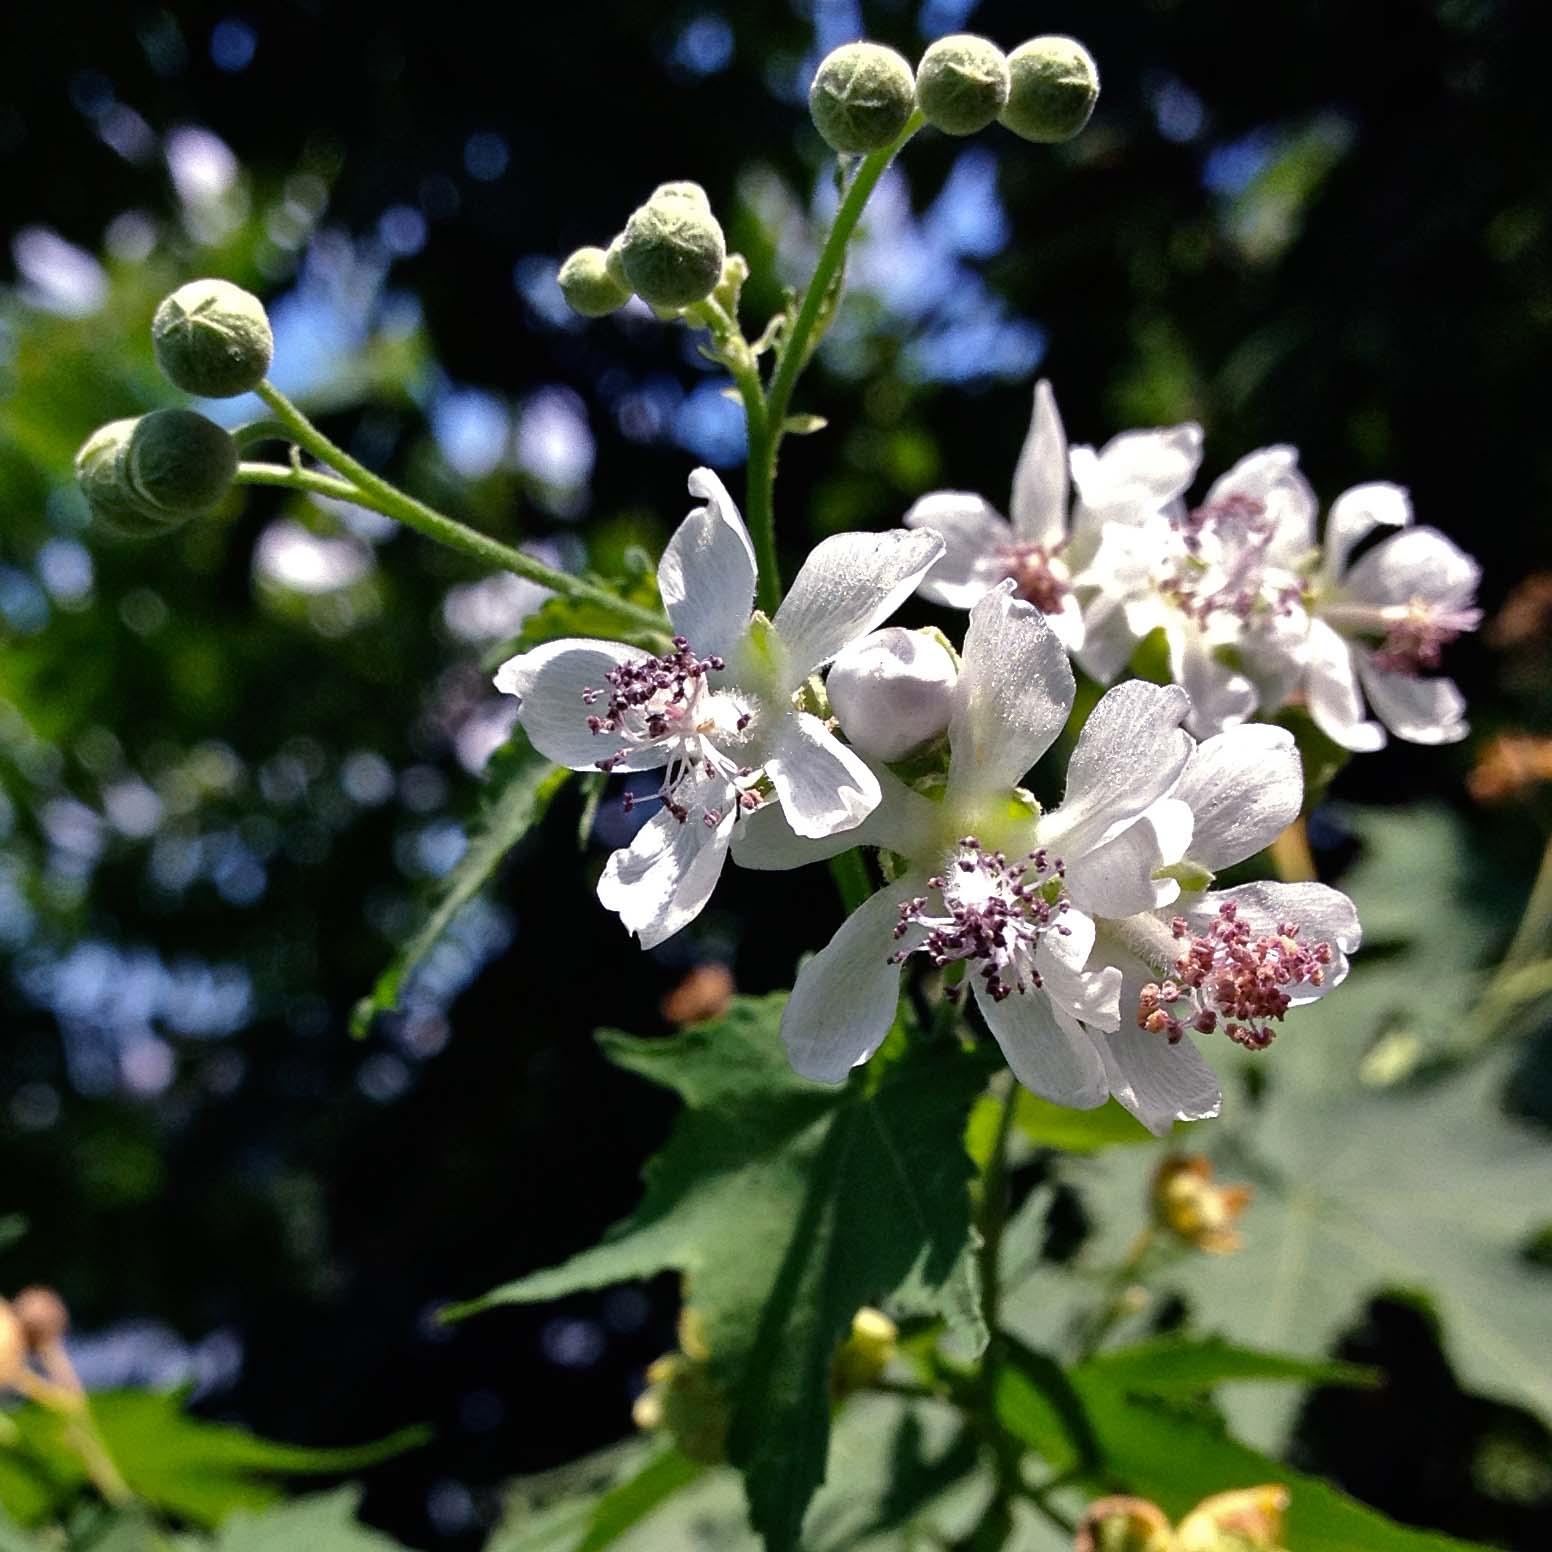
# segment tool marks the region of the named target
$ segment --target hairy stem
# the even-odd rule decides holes
[[[237,481],[281,486],[333,496],[375,510],[446,546],[540,584],[564,596],[593,603],[636,627],[661,632],[667,627],[661,616],[621,599],[604,588],[551,568],[518,550],[470,528],[405,493],[358,462],[322,434],[299,409],[266,380],[256,391],[296,444],[343,477],[336,482],[308,470],[249,463],[239,465]]]
[[[740,385],[749,419],[748,476],[746,507],[760,562],[759,607],[772,614],[782,595],[774,540],[774,490],[779,452],[794,388],[811,355],[820,318],[844,262],[846,250],[874,188],[894,158],[925,121],[915,112],[894,144],[863,159],[840,204],[791,329],[782,342],[768,393],[761,396],[760,415],[750,413],[750,397],[742,381]]]

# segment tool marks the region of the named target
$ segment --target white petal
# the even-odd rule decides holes
[[[1381,542],[1359,560],[1347,574],[1346,587],[1352,595],[1366,602],[1399,605],[1418,599],[1435,605],[1461,607],[1472,602],[1480,577],[1480,566],[1442,533],[1427,527],[1407,529]]]
[[[1120,971],[1109,967],[1087,970],[1063,961],[1071,941],[1064,942],[1059,934],[1046,934],[1035,953],[1035,964],[1043,979],[1043,990],[1057,1011],[1096,1028],[1115,1029],[1119,1020]],[[1068,912],[1066,925],[1072,926],[1082,919],[1081,913]],[[1092,944],[1092,928],[1088,937]]]
[[[792,1067],[802,1076],[834,1085],[843,1082],[853,1067],[871,1057],[890,1029],[898,1002],[900,967],[890,959],[904,945],[893,937],[901,903],[926,889],[924,879],[912,875],[874,894],[844,922],[826,947],[802,966],[781,1019],[781,1032]]]
[[[1303,800],[1302,768],[1294,738],[1286,729],[1253,722],[1208,739],[1194,751],[1172,796],[1190,806],[1195,822],[1189,853],[1192,860],[1216,872],[1255,854],[1267,846],[1298,816]]]
[[[1097,455],[1088,447],[1073,448],[1070,457],[1071,474],[1083,507],[1093,517],[1135,523],[1186,491],[1194,479],[1201,455],[1202,431],[1196,423],[1184,423],[1173,427],[1123,433],[1110,441]]]
[[[771,801],[741,820],[734,833],[733,860],[741,866],[755,870],[784,870],[830,858],[858,846],[879,846],[906,856],[924,850],[924,838],[935,832],[937,821],[936,805],[901,782],[884,767],[872,770],[882,792],[882,800],[856,828],[819,838],[798,837],[787,820],[779,803]]]
[[[1171,666],[1175,676],[1190,698],[1191,708],[1186,724],[1197,738],[1205,738],[1242,723],[1254,715],[1260,698],[1256,687],[1246,674],[1222,660],[1207,635],[1191,620],[1176,623],[1169,633]]]
[[[1069,653],[1077,653],[1084,647],[1086,634],[1082,611],[1074,595],[1068,592],[1062,599],[1060,608],[1055,613],[1047,612],[1046,617],[1053,631]]]
[[[1339,496],[1330,509],[1324,539],[1323,570],[1328,582],[1337,582],[1343,575],[1353,548],[1377,526],[1407,527],[1411,523],[1412,511],[1409,496],[1404,488],[1387,482],[1372,482],[1353,487]]]
[[[1377,723],[1366,720],[1354,670],[1353,653],[1346,642],[1323,619],[1312,620],[1306,644],[1307,666],[1305,689],[1308,709],[1318,729],[1339,746],[1358,753],[1373,752],[1385,746],[1385,732]]]
[[[1465,698],[1451,679],[1440,677],[1424,677],[1388,672],[1377,667],[1370,653],[1361,652],[1358,657],[1358,672],[1370,704],[1382,722],[1397,737],[1417,744],[1438,745],[1458,742],[1468,735]]]
[[[1075,683],[1064,649],[1041,611],[1011,596],[1011,582],[983,598],[970,615],[950,732],[949,788],[957,795],[1006,790],[1017,784],[1052,743],[1066,721],[1074,699]]]
[[[1224,902],[1235,902],[1240,920],[1247,923],[1257,935],[1269,934],[1286,921],[1300,927],[1299,941],[1309,946],[1327,942],[1337,951],[1319,987],[1304,983],[1293,991],[1295,1005],[1315,1000],[1342,982],[1349,969],[1347,956],[1360,947],[1362,932],[1355,907],[1348,897],[1327,885],[1311,882],[1289,883],[1257,882],[1206,894],[1182,911],[1194,932],[1201,932],[1211,925]]]
[[[1012,528],[984,498],[969,493],[946,491],[929,494],[916,501],[903,518],[908,528],[933,530],[944,540],[944,552],[919,587],[924,597],[945,607],[969,609],[1007,573],[1003,553],[1015,542]]]
[[[658,580],[662,599],[677,634],[684,635],[699,656],[729,653],[746,628],[753,606],[757,575],[756,560],[750,536],[736,506],[719,477],[708,468],[698,468],[689,477],[689,491],[706,503],[690,512],[672,536],[658,565]]]
[[[1090,1038],[1071,1019],[1059,1015],[1042,992],[1013,993],[999,1002],[984,991],[980,977],[970,976],[980,1010],[1017,1080],[1032,1092],[1054,1103],[1077,1109],[1092,1109],[1104,1103],[1109,1093],[1103,1066]]]
[[[1021,541],[1051,547],[1065,537],[1069,487],[1066,436],[1049,383],[1042,379],[1036,384],[1031,422],[1015,471],[1010,507],[1013,526]]]
[[[1221,1106],[1221,1084],[1188,1035],[1173,1045],[1162,1035],[1151,1034],[1123,1017],[1121,1028],[1110,1034],[1099,1034],[1094,1037],[1114,1097],[1155,1135],[1167,1135],[1176,1119],[1191,1121],[1218,1116]]]
[[[764,769],[773,784],[783,812],[798,837],[817,838],[854,830],[880,802],[880,788],[876,777],[859,755],[836,739],[819,719],[807,713],[793,713],[785,717],[773,751],[766,759]]]
[[[810,554],[772,622],[785,647],[789,682],[793,687],[850,643],[880,625],[914,590],[943,552],[943,541],[935,532],[898,529],[883,533],[847,532],[822,541]]]
[[[1101,698],[1086,721],[1069,765],[1066,795],[1060,808],[1046,818],[1041,827],[1041,842],[1056,848],[1070,865],[1124,821],[1143,812],[1176,783],[1194,745],[1179,725],[1189,709],[1189,699],[1178,686],[1159,686],[1135,680],[1114,687]]]
[[[1172,796],[1155,802],[1142,816],[1115,836],[1067,864],[1066,883],[1074,901],[1085,912],[1105,918],[1122,918],[1169,904],[1180,892],[1174,880],[1154,880],[1154,871],[1183,859],[1192,839],[1192,814],[1189,807]]]
[[[662,809],[642,827],[629,848],[612,852],[598,885],[598,898],[606,908],[618,913],[625,928],[639,936],[643,948],[653,948],[697,918],[714,889],[724,862],[736,818],[729,792],[720,821],[714,827],[706,825],[698,811],[682,822]]]
[[[1238,496],[1260,503],[1274,522],[1274,534],[1267,556],[1274,564],[1295,565],[1314,545],[1315,519],[1318,505],[1314,492],[1297,467],[1298,451],[1290,446],[1280,445],[1253,451],[1213,484],[1206,499],[1208,507]]]
[[[577,638],[550,641],[504,662],[494,678],[497,689],[520,698],[519,719],[533,746],[548,759],[574,770],[591,770],[599,760],[615,754],[617,746],[607,733],[593,734],[585,720],[598,711],[583,699],[584,691],[599,690],[607,700],[606,674],[620,664],[648,660],[651,654],[623,643]],[[649,748],[623,764],[626,769],[641,769],[663,764],[667,755],[661,748]]]
[[[1084,614],[1084,638],[1081,647],[1074,649],[1080,667],[1100,684],[1109,684],[1127,665],[1139,639],[1131,627],[1127,611],[1117,599],[1101,594],[1091,601]]]

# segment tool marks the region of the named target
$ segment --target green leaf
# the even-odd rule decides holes
[[[1368,854],[1348,880],[1367,934],[1348,982],[1317,1004],[1298,1010],[1271,1051],[1245,1062],[1210,1052],[1231,1076],[1253,1063],[1261,1096],[1228,1081],[1223,1119],[1199,1130],[1225,1180],[1249,1179],[1256,1194],[1239,1227],[1245,1247],[1231,1255],[1182,1257],[1158,1276],[1159,1290],[1183,1294],[1198,1320],[1235,1343],[1315,1355],[1328,1350],[1368,1297],[1384,1289],[1425,1289],[1443,1324],[1446,1351],[1467,1387],[1546,1411],[1552,1410],[1552,1277],[1522,1254],[1552,1200],[1552,1154],[1543,1135],[1504,1116],[1499,1101],[1505,1067],[1501,1054],[1462,1069],[1398,1079],[1397,1044],[1410,1042],[1413,1066],[1448,1047],[1468,1011],[1478,981],[1476,958],[1489,931],[1466,881],[1467,843],[1441,809],[1366,815],[1358,824]],[[1144,1218],[1154,1150],[1119,1150],[1079,1165],[1074,1174],[1102,1231],[1089,1256],[1095,1264],[1117,1261]],[[1272,1411],[1253,1423],[1249,1402],[1232,1414],[1260,1440],[1276,1436]]]
[[[706,1468],[673,1448],[654,1456],[640,1472],[604,1495],[590,1517],[585,1534],[574,1552],[601,1552],[654,1511],[671,1496],[697,1479]]]
[[[571,774],[538,755],[519,728],[493,759],[483,802],[469,830],[468,847],[460,861],[440,882],[437,898],[428,918],[382,974],[370,994],[356,1003],[350,1027],[355,1037],[365,1036],[375,1015],[395,1009],[408,976],[431,951],[461,909],[486,885],[512,847],[542,818],[552,798]]]
[[[1031,1145],[1077,1154],[1089,1154],[1114,1146],[1151,1142],[1153,1135],[1113,1099],[1095,1110],[1081,1111],[1059,1106],[1020,1087],[1016,1090],[1014,1124],[1017,1135]],[[966,1144],[977,1164],[985,1164],[997,1126],[1001,1101],[984,1095],[972,1109]]]
[[[28,1221],[23,1214],[11,1213],[0,1217],[0,1251],[4,1251],[24,1238],[28,1228]]]
[[[361,1490],[349,1486],[330,1493],[302,1498],[260,1515],[240,1513],[226,1523],[210,1552],[404,1552],[399,1543],[378,1532],[363,1527],[355,1520]]]
[[[372,1444],[349,1448],[320,1449],[270,1442],[230,1425],[202,1421],[184,1412],[181,1395],[125,1391],[94,1394],[91,1413],[109,1454],[136,1496],[150,1505],[198,1525],[213,1526],[238,1509],[264,1507],[282,1496],[281,1484],[287,1477],[353,1471],[387,1460],[424,1441],[425,1430],[409,1430]],[[65,1421],[53,1411],[31,1404],[12,1414],[21,1438],[18,1449],[57,1489],[49,1502],[25,1508],[7,1501],[11,1511],[39,1518],[56,1510],[86,1482],[77,1454],[65,1439]]]
[[[1210,1408],[1182,1404],[1180,1397],[1223,1381],[1253,1379],[1309,1380],[1324,1377],[1329,1366],[1217,1344],[1159,1342],[1096,1357],[1067,1371],[1064,1388],[1052,1385],[1050,1359],[1014,1344],[994,1390],[997,1415],[1004,1428],[1037,1452],[1058,1472],[1074,1471],[1099,1491],[1125,1490],[1156,1502],[1176,1520],[1203,1498],[1229,1489],[1275,1482],[1288,1486],[1291,1498],[1286,1540],[1301,1552],[1462,1552],[1467,1543],[1401,1526],[1318,1479],[1292,1470],[1230,1437]],[[1351,1382],[1353,1370],[1340,1365],[1333,1367],[1340,1382]]]
[[[1236,1346],[1217,1337],[1194,1340],[1166,1337],[1099,1354],[1085,1365],[1085,1371],[1120,1389],[1132,1389],[1158,1397],[1197,1395],[1221,1383],[1236,1381],[1284,1381],[1314,1385],[1374,1386],[1380,1379],[1378,1372],[1368,1367],[1319,1358],[1314,1359]]]
[[[634,626],[613,611],[596,602],[556,595],[549,597],[525,619],[518,634],[488,654],[485,662],[492,668],[512,656],[553,640],[575,637],[621,640],[655,651],[664,647],[673,630],[665,616],[661,631],[655,632]],[[661,607],[655,575],[649,567],[626,579],[588,577],[627,602],[652,611]]]
[[[644,1203],[599,1245],[558,1268],[512,1282],[456,1314],[510,1302],[534,1302],[672,1268],[686,1275],[689,1297],[704,1319],[713,1373],[731,1397],[730,1458],[745,1471],[752,1517],[772,1549],[794,1548],[808,1500],[823,1478],[830,1419],[828,1366],[857,1309],[902,1287],[949,1300],[971,1237],[968,1186],[971,1170],[961,1142],[969,1103],[982,1082],[982,1066],[951,1042],[915,1045],[890,1060],[886,1052],[837,1090],[809,1083],[790,1072],[777,1030],[784,998],[738,999],[726,1018],[664,1041],[602,1036],[610,1060],[681,1093],[687,1105],[666,1148],[647,1165]]]

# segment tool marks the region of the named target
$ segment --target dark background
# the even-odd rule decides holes
[[[1481,0],[1387,3],[928,4],[675,6],[596,1],[488,15],[452,6],[25,6],[0,21],[0,166],[14,267],[0,365],[0,609],[6,629],[0,757],[12,816],[0,902],[5,1041],[0,1067],[0,1206],[29,1220],[0,1277],[57,1284],[76,1311],[83,1365],[99,1382],[194,1380],[200,1409],[299,1442],[349,1443],[426,1419],[438,1441],[369,1479],[368,1516],[419,1546],[473,1547],[502,1482],[620,1436],[643,1365],[670,1345],[676,1292],[668,1283],[435,1330],[434,1308],[583,1247],[634,1203],[638,1164],[665,1134],[671,1105],[597,1058],[592,1028],[662,1029],[654,1002],[701,959],[728,960],[745,990],[774,987],[839,914],[822,869],[785,878],[776,898],[736,872],[694,932],[643,959],[590,896],[602,849],[577,866],[575,794],[520,851],[396,1015],[354,1044],[345,1019],[405,931],[477,782],[457,757],[457,732],[488,697],[478,645],[448,634],[441,599],[478,572],[410,537],[376,541],[369,589],[346,618],[255,582],[255,550],[280,503],[256,492],[198,535],[129,549],[86,536],[67,484],[69,451],[95,422],[157,402],[142,336],[159,290],[214,262],[271,297],[346,293],[356,327],[313,341],[325,377],[419,314],[385,394],[337,393],[328,429],[423,492],[506,537],[583,538],[603,565],[631,538],[657,543],[684,509],[687,469],[710,460],[736,480],[737,432],[681,335],[640,319],[584,326],[557,316],[544,277],[571,246],[605,241],[657,181],[695,177],[754,266],[745,323],[775,308],[773,188],[802,210],[829,173],[800,96],[817,51],[865,31],[916,58],[925,39],[966,25],[1010,47],[1035,31],[1074,32],[1099,58],[1105,88],[1091,129],[1057,152],[991,132],[964,143],[924,134],[903,160],[909,205],[882,201],[846,324],[799,394],[831,429],[787,444],[777,502],[790,565],[826,530],[890,524],[922,490],[953,485],[1005,499],[1036,371],[1051,375],[1074,442],[1195,415],[1207,425],[1210,472],[1268,441],[1293,441],[1324,500],[1360,479],[1391,478],[1484,564],[1486,609],[1548,561],[1551,117],[1546,8]],[[1367,1316],[1353,1351],[1400,1366],[1413,1388],[1387,1428],[1348,1429],[1335,1402],[1307,1430],[1307,1458],[1398,1516],[1536,1545],[1534,1524],[1495,1517],[1463,1475],[1472,1421],[1426,1331],[1396,1306]],[[302,169],[329,189],[307,241],[199,243],[180,230],[160,137],[189,124],[213,131],[241,163],[256,211]],[[1482,733],[1546,723],[1540,664],[1468,641],[1453,650],[1478,739],[1443,753],[1396,746],[1347,770],[1342,795],[1381,802],[1433,791],[1456,803]],[[26,301],[41,228],[92,254],[123,211],[143,211],[160,235],[143,261],[120,231],[108,313],[44,330]],[[541,405],[592,442],[591,470],[565,481],[522,449],[460,481],[458,432]],[[142,777],[166,805],[152,831],[103,824],[107,791]],[[1529,875],[1520,817],[1479,816],[1483,846],[1510,877]],[[41,555],[90,550],[90,592],[53,585]],[[1443,1462],[1418,1502],[1419,1459]]]

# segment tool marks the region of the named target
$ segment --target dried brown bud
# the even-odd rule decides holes
[[[21,1321],[10,1304],[0,1300],[0,1389],[11,1388],[25,1368],[28,1348],[27,1337]]]
[[[51,1288],[40,1286],[31,1286],[18,1293],[12,1303],[14,1311],[24,1330],[28,1344],[35,1351],[62,1340],[69,1328],[70,1320],[68,1309],[61,1297]]]
[[[695,966],[661,1001],[660,1010],[665,1020],[679,1028],[718,1018],[726,1012],[736,989],[733,977],[727,966],[715,961]]]
[[[1242,1241],[1233,1226],[1251,1201],[1252,1191],[1247,1185],[1214,1185],[1212,1164],[1203,1156],[1179,1154],[1165,1159],[1156,1173],[1152,1187],[1152,1207],[1155,1223],[1197,1249],[1212,1253],[1227,1253],[1241,1248]]]
[[[1552,738],[1519,733],[1501,733],[1492,737],[1480,751],[1475,765],[1467,779],[1467,788],[1474,800],[1481,803],[1498,802],[1524,793],[1538,784],[1552,781]]]

